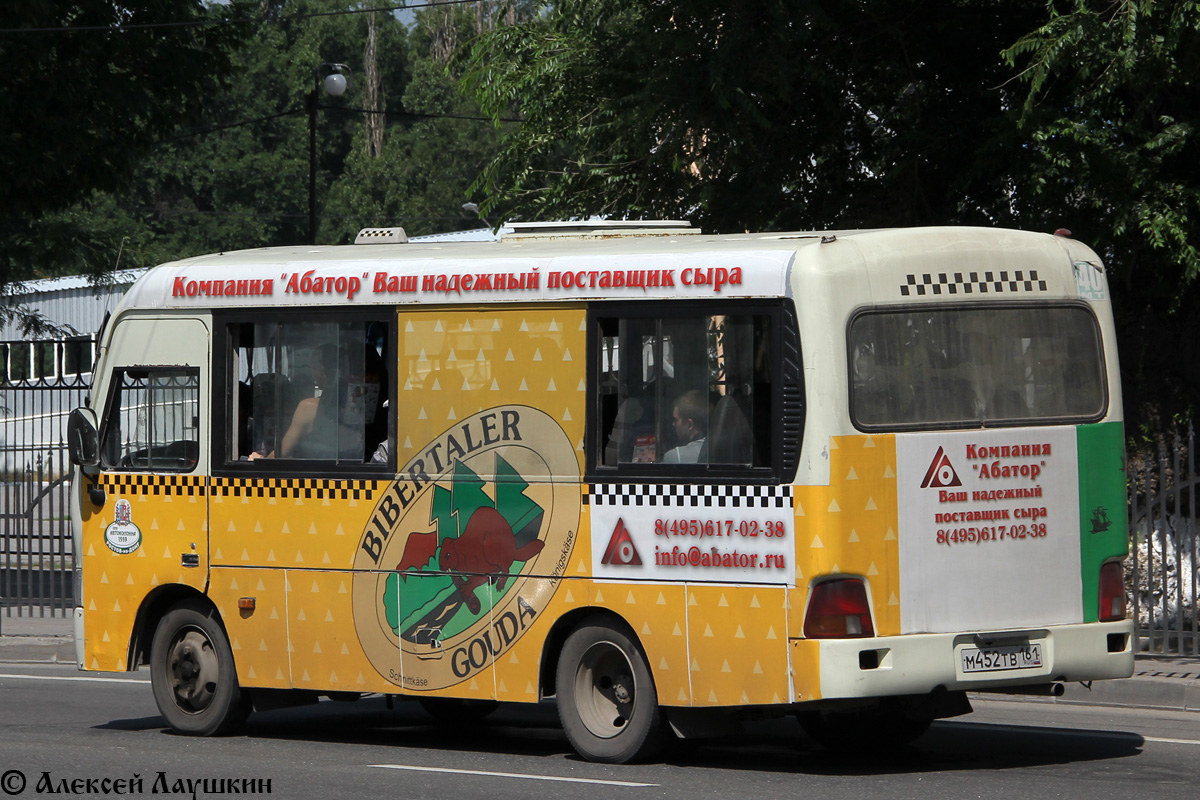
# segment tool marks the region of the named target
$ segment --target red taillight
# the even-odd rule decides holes
[[[869,606],[864,584],[861,579],[837,579],[814,585],[804,624],[804,633],[807,638],[864,637],[874,635]]]
[[[1120,562],[1110,562],[1101,566],[1099,580],[1099,621],[1116,621],[1125,619],[1126,613],[1123,569]]]

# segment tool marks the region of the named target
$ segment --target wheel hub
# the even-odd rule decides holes
[[[592,734],[600,738],[612,738],[620,733],[632,716],[636,702],[636,683],[632,676],[632,668],[625,653],[616,645],[610,642],[597,642],[583,654],[576,672],[575,691],[578,712],[583,723]]]
[[[179,708],[190,713],[197,713],[204,710],[212,701],[219,678],[218,660],[212,644],[202,631],[191,629],[182,631],[172,646],[170,656],[171,687],[175,701]]]

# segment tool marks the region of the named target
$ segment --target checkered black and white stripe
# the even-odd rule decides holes
[[[1047,290],[1047,281],[1039,279],[1037,270],[1017,270],[1013,271],[1002,271],[908,274],[905,283],[900,285],[901,296],[950,295],[961,295],[1029,292]]]
[[[205,476],[186,475],[160,475],[141,473],[107,473],[99,476],[98,483],[126,495],[165,496],[205,496],[207,479]]]
[[[736,508],[793,508],[792,486],[681,485],[667,484],[596,484],[589,487],[584,501],[596,506],[616,506]]]
[[[212,494],[216,496],[297,499],[332,499],[373,501],[378,482],[363,480],[295,479],[254,478],[214,478]]]

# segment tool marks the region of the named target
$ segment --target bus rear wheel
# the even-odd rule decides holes
[[[659,753],[666,739],[666,727],[658,704],[656,691],[646,658],[631,630],[616,621],[590,619],[577,627],[567,638],[559,658],[556,677],[558,711],[566,736],[579,755],[590,761],[606,763],[624,763],[649,760]]]
[[[227,636],[212,607],[196,601],[188,601],[175,606],[162,617],[154,635],[151,648],[151,683],[157,707],[171,729],[186,735],[209,736],[231,733],[244,723],[251,710],[250,697],[239,685]]]

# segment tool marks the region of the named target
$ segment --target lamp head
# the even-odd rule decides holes
[[[339,73],[331,73],[324,78],[324,89],[327,94],[333,96],[340,96],[344,94],[349,87],[349,82],[346,75]]]

